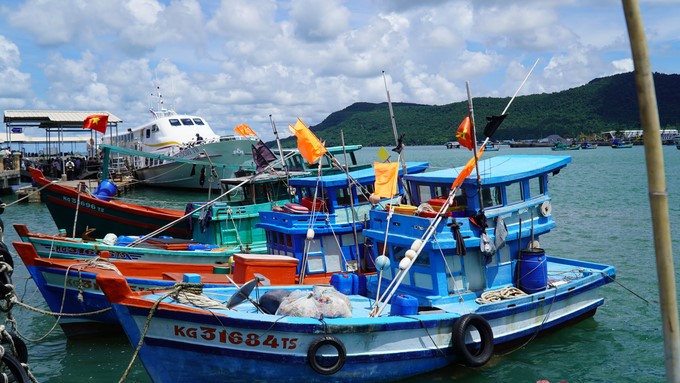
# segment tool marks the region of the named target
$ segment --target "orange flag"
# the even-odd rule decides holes
[[[105,134],[108,123],[108,115],[101,114],[89,115],[84,121],[83,129],[92,129]]]
[[[464,179],[468,177],[471,173],[475,167],[475,156],[468,161],[454,181],[452,188],[458,187],[463,183]],[[479,159],[484,151],[484,147],[481,147],[477,154],[477,159]]]
[[[320,158],[328,151],[319,140],[307,127],[299,118],[294,126],[289,125],[289,128],[293,134],[297,137],[298,149],[305,160],[311,164],[315,163]]]
[[[246,124],[237,125],[234,129],[235,132],[244,137],[253,136],[257,137],[257,134]]]
[[[456,137],[459,143],[470,150],[473,150],[474,146],[474,142],[475,138],[471,127],[471,118],[469,114],[468,114],[459,126],[456,133]]]
[[[397,191],[397,186],[399,163],[397,162],[390,163],[374,162],[375,177],[374,194],[384,198],[391,198],[395,196]]]

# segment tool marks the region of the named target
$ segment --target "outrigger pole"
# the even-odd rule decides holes
[[[508,103],[500,118],[495,121],[491,118],[485,129],[486,139],[480,147],[478,154],[475,150],[474,156],[470,159],[453,183],[446,201],[439,210],[437,216],[430,224],[421,238],[414,241],[409,250],[406,251],[405,256],[400,262],[399,267],[400,270],[387,288],[385,292],[377,301],[370,315],[372,318],[380,315],[396,291],[406,275],[426,244],[435,232],[436,228],[445,217],[445,212],[452,203],[456,192],[459,187],[471,172],[479,157],[483,153],[485,146],[502,121],[510,105],[533,71],[539,60],[536,61],[515,93]],[[495,124],[495,126],[490,127],[491,124]],[[383,302],[382,306],[379,302]]]
[[[662,145],[660,138],[660,126],[655,89],[650,64],[643,24],[637,0],[622,0],[631,47],[637,92],[644,143],[651,212],[652,219],[661,311],[661,318],[664,340],[666,382],[680,382],[680,342],[677,298],[669,215],[667,186],[666,186]]]
[[[396,121],[394,115],[390,94],[388,89],[385,75],[385,71],[383,69],[382,74],[386,91],[387,98],[391,124],[394,136],[395,141],[396,149],[401,149],[397,152],[399,156],[397,157],[401,159],[402,168],[404,177],[407,173],[407,168],[406,163],[404,158],[401,154],[402,148],[399,147],[403,145],[399,137],[396,126]],[[404,188],[408,196],[409,201],[413,201],[412,200],[411,192],[407,184],[404,184]]]

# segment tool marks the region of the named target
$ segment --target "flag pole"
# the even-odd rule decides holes
[[[396,144],[398,149],[400,142],[398,135],[391,99],[386,80],[385,72],[383,69],[382,74],[386,91],[387,98],[388,104],[388,108],[390,115],[390,119],[395,141],[395,146]],[[398,158],[400,158],[404,177],[407,174],[407,168],[406,163],[404,158],[401,154],[402,149],[398,153]],[[404,187],[406,192],[408,196],[409,202],[412,202],[412,197],[409,185],[402,180],[401,183],[404,183]]]
[[[477,177],[478,187],[478,197],[481,211],[484,208],[482,194],[481,178],[479,170],[477,147],[476,128],[472,98],[469,83],[469,81],[466,81],[466,88],[468,99],[468,109],[471,121],[472,129],[473,146],[474,150],[473,150],[475,161],[475,165]]]
[[[664,338],[664,346],[666,377],[666,382],[678,382],[680,378],[680,345],[678,309],[668,203],[668,194],[666,185],[662,145],[660,137],[660,125],[654,83],[650,65],[644,28],[637,0],[623,0],[622,2],[631,46],[641,123],[643,134],[655,250],[660,299],[661,319]]]
[[[288,167],[285,161],[284,162],[284,157],[280,140],[276,126],[274,122],[271,114],[269,114],[270,121],[277,144],[280,157],[282,160],[282,166],[284,170],[286,175],[286,179],[287,183],[290,178]]]

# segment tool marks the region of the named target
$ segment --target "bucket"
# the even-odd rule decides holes
[[[390,314],[391,316],[412,315],[416,315],[418,312],[418,302],[416,298],[409,295],[399,294],[394,296],[391,302]]]
[[[538,248],[532,248],[528,249],[520,250],[519,263],[519,271],[518,280],[519,288],[526,293],[530,294],[541,291],[546,289],[548,280],[547,275],[547,261],[545,255],[544,249]]]

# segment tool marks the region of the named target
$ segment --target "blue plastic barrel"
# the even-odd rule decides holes
[[[392,298],[390,312],[390,316],[410,315],[414,315],[418,313],[418,300],[414,297],[409,295],[401,294],[397,294]]]
[[[519,281],[519,288],[526,293],[529,294],[545,290],[548,284],[547,269],[547,262],[544,249],[538,248],[532,248],[528,249],[520,250],[519,265],[519,273],[518,277]]]
[[[331,276],[330,284],[337,290],[341,293],[346,295],[350,295],[354,293],[355,282],[356,274],[350,274],[336,273]]]
[[[111,180],[105,179],[107,180],[103,180],[95,190],[93,194],[97,199],[103,200],[108,202],[111,198],[117,194],[117,186]]]

